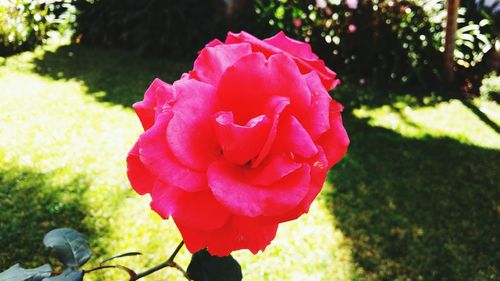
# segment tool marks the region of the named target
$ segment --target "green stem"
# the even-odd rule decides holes
[[[99,270],[113,268],[121,269],[128,273],[130,277],[129,281],[135,281],[162,269],[166,267],[171,267],[176,269],[180,271],[187,280],[191,280],[188,275],[186,271],[179,265],[174,261],[175,258],[184,244],[185,242],[181,241],[169,258],[164,262],[158,265],[144,271],[140,273],[135,273],[135,271],[131,269],[124,266],[118,265],[104,265],[93,268],[88,270],[84,270],[84,274]]]
[[[185,270],[175,262],[174,263],[174,259],[184,244],[182,240],[177,247],[171,255],[166,261],[143,272],[139,273],[132,277],[132,275],[130,281],[134,281],[142,278],[153,273],[166,267],[171,267],[175,268],[181,272],[187,280],[190,280]]]

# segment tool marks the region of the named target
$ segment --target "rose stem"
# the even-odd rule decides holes
[[[190,280],[185,270],[180,266],[176,263],[175,264],[174,259],[184,244],[182,240],[177,247],[171,255],[166,261],[143,272],[139,273],[132,277],[131,277],[130,281],[132,281],[140,279],[157,271],[166,267],[172,267],[177,269],[182,272],[185,278],[189,280]]]

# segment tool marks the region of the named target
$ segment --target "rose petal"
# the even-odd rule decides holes
[[[166,141],[166,129],[168,124],[172,117],[172,112],[166,112],[159,115],[153,127],[142,134],[139,140],[140,154],[140,158],[149,171],[165,182],[191,192],[207,189],[206,174],[197,172],[180,164],[171,152]]]
[[[329,109],[331,100],[332,100],[328,93],[324,88],[318,76],[314,71],[304,76],[307,82],[310,91],[312,96],[312,100],[311,105],[308,110],[304,115],[299,117],[300,122],[304,128],[308,131],[314,141],[330,128],[329,113]]]
[[[342,120],[341,114],[342,106],[338,103],[332,99],[330,106],[330,130],[323,134],[319,140],[318,139],[318,144],[322,146],[328,159],[330,167],[337,163],[345,154],[349,145],[349,139],[346,131],[343,125]]]
[[[204,171],[208,165],[218,157],[220,149],[217,143],[212,126],[210,117],[214,112],[216,103],[215,90],[211,85],[191,79],[189,80],[180,80],[174,83],[174,89],[176,96],[176,100],[172,108],[174,114],[167,128],[167,142],[173,154],[177,160],[186,166],[199,171]]]
[[[215,200],[211,192],[208,190],[197,192],[186,192],[178,188],[157,180],[151,194],[152,197],[151,208],[165,219],[172,217],[177,225],[181,225],[189,228],[193,228],[201,230],[207,230],[216,229],[222,227],[230,217],[229,212],[219,203]]]
[[[257,156],[261,150],[269,134],[269,131],[271,127],[271,121],[266,115],[261,115],[252,119],[244,126],[234,124],[233,114],[230,112],[217,112],[215,120],[215,129],[218,142],[223,151],[224,158],[233,163],[241,165],[246,163]]]
[[[127,159],[127,175],[130,182],[132,186],[137,193],[142,195],[148,193],[150,193],[154,183],[155,178],[143,164],[140,160],[139,155],[139,142],[136,142],[131,150],[128,154]]]
[[[283,154],[275,154],[268,157],[258,168],[250,169],[249,168],[247,177],[249,182],[253,185],[263,186],[267,186],[271,185],[275,183],[284,177],[295,171],[301,167],[301,164],[294,161],[289,157]]]
[[[280,116],[285,109],[290,103],[289,99],[282,97],[273,97],[270,103],[274,105],[273,110],[272,125],[266,140],[264,144],[262,149],[257,157],[252,163],[252,168],[257,167],[263,161],[270,151],[272,147],[276,138],[278,127]]]
[[[249,43],[252,45],[252,51],[261,53],[268,57],[274,54],[281,53],[285,53],[293,58],[299,67],[302,74],[306,74],[312,71],[316,72],[320,78],[326,90],[330,90],[340,83],[336,78],[336,73],[327,67],[322,60],[314,58],[310,55],[305,56],[307,57],[298,56],[298,54],[305,54],[303,46],[299,52],[297,51],[289,52],[290,44],[287,44],[284,49],[272,45],[255,37],[252,35],[245,32],[241,32],[236,34],[229,32],[225,42],[226,44]],[[287,37],[287,40],[294,40]],[[277,43],[276,39],[272,42]],[[279,42],[282,43],[283,39]],[[266,40],[272,39],[270,38]]]
[[[298,120],[294,116],[288,115],[281,118],[280,123],[278,127],[278,131],[276,140],[274,144],[274,150],[281,152],[291,152],[305,158],[313,157],[318,151],[314,143],[309,134],[302,126]]]
[[[272,185],[264,187],[253,185],[249,182],[244,172],[247,168],[233,165],[225,161],[221,160],[215,162],[210,165],[207,172],[209,185],[216,199],[233,213],[250,217],[279,215],[291,210],[303,199],[307,192],[310,178],[310,169],[306,163],[300,168]]]
[[[213,39],[213,40],[206,44],[205,47],[214,47],[218,45],[222,45],[224,43],[222,42],[218,39]]]
[[[207,247],[210,254],[216,256],[227,256],[233,251],[241,249],[248,249],[256,255],[259,251],[263,251],[271,242],[275,238],[278,226],[278,223],[268,223],[265,219],[257,218],[250,218],[239,216],[232,216],[222,228],[212,231],[200,231],[195,229],[178,226],[187,248],[192,254]]]
[[[304,112],[310,104],[310,95],[305,81],[294,62],[286,56],[281,54],[274,55],[267,60],[261,53],[254,53],[243,57],[239,60],[231,67],[227,69],[221,77],[217,94],[221,102],[221,107],[223,111],[232,111],[237,124],[244,124],[253,117],[265,114],[272,114],[272,97],[281,96],[290,98],[290,111],[296,113]]]
[[[216,45],[212,47],[205,47],[200,53],[194,64],[194,70],[196,73],[196,79],[216,86],[218,85],[221,76],[224,71],[242,57],[251,53],[251,48],[249,44],[244,43],[242,44],[220,45]]]
[[[309,162],[311,165],[311,180],[310,185],[308,191],[306,195],[303,199],[298,206],[291,211],[283,215],[269,218],[271,221],[279,223],[287,221],[295,220],[303,214],[308,212],[311,204],[317,196],[321,190],[325,181],[327,174],[329,166],[328,161],[322,148],[318,146],[318,153]]]
[[[319,57],[313,53],[310,44],[309,44],[292,39],[286,36],[284,32],[280,31],[275,35],[269,38],[263,40],[263,41],[284,51],[292,55],[302,59],[315,60]]]
[[[143,126],[144,130],[148,129],[153,125],[154,121],[156,115],[160,113],[164,104],[172,98],[173,92],[172,86],[164,82],[159,79],[155,79],[149,87],[145,93],[143,101],[134,103],[133,107],[137,114]]]
[[[329,91],[333,89],[340,84],[340,80],[336,79],[337,75],[335,72],[328,68],[322,60],[296,60],[298,66],[302,74],[306,74],[312,71],[316,72],[326,90]]]

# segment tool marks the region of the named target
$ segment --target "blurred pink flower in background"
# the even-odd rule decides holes
[[[349,24],[348,26],[348,30],[351,34],[352,33],[356,32],[357,28],[356,25],[352,24]]]
[[[327,3],[326,0],[316,0],[316,7],[323,9],[327,7]]]
[[[358,7],[358,0],[345,0],[345,4],[348,8],[353,9],[357,9]]]
[[[297,26],[297,28],[302,26],[302,22],[300,18],[297,18],[293,20],[293,23],[296,28]]]

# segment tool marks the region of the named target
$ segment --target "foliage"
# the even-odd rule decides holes
[[[222,16],[224,12],[222,2],[217,0],[200,1],[192,0],[181,1],[169,0],[165,1],[159,0],[147,0],[143,1],[129,0],[76,0],[75,4],[78,9],[76,32],[77,40],[97,44],[132,49],[141,54],[160,54],[170,57],[194,53],[210,40],[221,35],[221,27],[224,23]]]
[[[0,273],[0,280],[5,281],[41,281],[45,278],[50,276],[52,271],[51,266],[47,264],[41,266],[33,269],[26,269],[22,268],[19,264],[15,264],[5,271]]]
[[[59,228],[51,231],[46,234],[43,240],[45,246],[52,249],[52,251],[65,266],[77,268],[86,263],[91,258],[91,252],[87,241],[81,233],[69,228]]]
[[[51,280],[56,281],[82,281],[84,272],[78,268],[87,262],[90,257],[91,252],[87,242],[83,235],[75,230],[68,228],[60,228],[53,230],[46,234],[43,240],[46,247],[51,248],[57,257],[67,268],[61,274],[51,277],[52,273],[52,267],[48,264],[32,269],[25,269],[16,264],[5,271],[0,273],[0,280],[5,281],[40,281],[44,280],[47,281]]]
[[[458,11],[458,17],[457,21],[458,25],[456,43],[456,48],[454,54],[455,59],[458,65],[467,68],[472,67],[481,62],[484,56],[493,46],[493,24],[492,19],[488,15],[480,16],[476,15],[465,7],[460,7]],[[427,16],[430,23],[435,27],[439,27],[444,30],[446,19],[446,0],[417,0],[422,6]],[[437,49],[444,52],[442,44],[445,35],[444,32],[434,32],[432,39]]]
[[[50,31],[64,29],[72,19],[72,12],[74,12],[74,8],[71,4],[72,0],[0,0],[0,55],[30,48],[45,41],[48,37]]]
[[[306,1],[295,0],[257,0],[255,9],[263,24],[268,24],[276,30],[283,29],[298,38],[310,41],[329,63],[362,83],[369,82],[385,86],[390,82],[397,85],[406,84],[436,88],[441,80],[442,56],[444,49],[444,28],[446,11],[444,7],[445,0],[417,0],[413,1],[385,0],[313,0]],[[477,23],[466,18],[465,8],[461,8],[460,13],[456,57],[458,64],[464,67],[472,67],[482,60],[484,54],[491,48],[492,36],[491,20],[483,18]]]
[[[500,76],[496,75],[490,75],[492,76],[486,78],[482,81],[482,85],[480,89],[480,94],[481,98],[488,100],[494,100],[498,102],[500,102]]]
[[[238,281],[242,280],[241,268],[237,261],[231,256],[223,257],[211,256],[206,250],[202,250],[194,254],[188,268],[188,274],[173,261],[183,244],[182,242],[175,250],[167,261],[151,269],[138,274],[134,270],[118,264],[110,265],[102,265],[108,261],[135,255],[141,255],[141,253],[135,252],[116,255],[101,262],[99,266],[86,270],[79,269],[90,259],[92,254],[88,243],[86,239],[82,234],[75,230],[70,228],[59,228],[52,230],[46,234],[43,240],[46,247],[51,249],[53,254],[58,258],[59,262],[63,263],[66,267],[61,273],[52,276],[53,271],[51,266],[48,264],[32,269],[24,269],[19,264],[15,264],[5,271],[0,273],[0,281],[82,281],[85,274],[98,270],[113,268],[124,270],[129,274],[130,281],[134,281],[142,278],[168,266],[173,267],[183,272],[186,278],[195,281],[215,281],[219,280]]]

